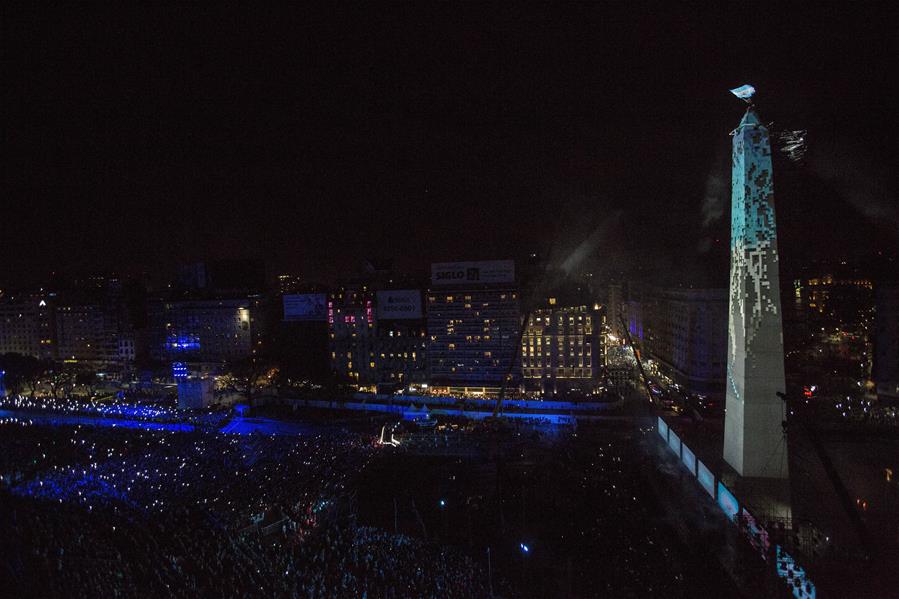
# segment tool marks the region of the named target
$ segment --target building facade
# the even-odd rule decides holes
[[[56,357],[56,330],[54,306],[54,299],[50,294],[42,292],[24,293],[8,296],[0,296],[0,353],[13,353],[45,359],[52,359]]]
[[[590,385],[599,378],[602,366],[601,320],[598,307],[598,306],[551,307],[534,310],[529,315],[522,338],[521,353],[521,370],[526,386],[535,386],[543,392],[558,392],[560,386],[565,387],[577,384]]]
[[[106,306],[95,303],[79,303],[58,306],[56,310],[56,319],[58,343],[58,355],[61,360],[108,364],[118,362],[120,358],[119,344],[123,324],[115,306]]]
[[[262,299],[257,296],[232,299],[150,300],[147,307],[147,334],[148,352],[152,359],[166,361],[178,358],[191,362],[224,362],[248,357],[259,342],[264,325]]]
[[[655,289],[644,297],[640,329],[646,354],[653,359],[664,374],[692,393],[723,397],[725,392],[728,312],[728,293],[726,289]]]
[[[426,321],[421,311],[421,292],[417,290],[374,290],[368,283],[346,284],[328,295],[328,327],[331,370],[339,381],[354,384],[365,390],[382,391],[414,384],[427,383],[429,377],[427,355],[428,346]],[[384,308],[390,299],[401,295],[414,304],[417,309],[403,314],[394,314]]]
[[[521,324],[519,296],[514,274],[514,264],[510,261],[491,262],[445,263],[432,265],[432,284],[427,293],[427,326],[429,341],[428,357],[432,385],[454,395],[494,395],[498,392],[504,378],[511,373],[510,386],[520,385],[521,369],[512,367]]]

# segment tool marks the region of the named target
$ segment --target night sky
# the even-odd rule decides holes
[[[786,129],[809,129],[809,155],[804,168],[784,164],[774,175],[781,253],[788,274],[816,260],[856,259],[897,249],[896,114],[897,19],[890,9],[850,5],[839,11],[812,4],[804,14],[756,13],[756,3],[732,3],[732,14],[626,6],[619,8],[567,5],[530,9],[468,5],[357,5],[283,14],[258,4],[239,10],[180,5],[163,8],[5,8],[2,21],[3,145],[0,287],[40,283],[52,269],[72,274],[109,270],[166,275],[180,261],[227,257],[263,257],[271,268],[323,279],[356,267],[364,258],[393,259],[400,269],[420,269],[432,260],[520,258],[535,250],[572,270],[722,287],[727,285],[730,132],[740,120],[742,104],[726,91],[746,82],[756,85],[762,117]]]

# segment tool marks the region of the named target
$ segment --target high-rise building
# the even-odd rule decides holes
[[[601,327],[599,311],[592,306],[581,306],[563,307],[552,306],[531,311],[522,337],[521,358],[522,375],[526,385],[536,383],[541,391],[552,392],[565,391],[558,386],[591,384],[598,379],[601,370],[603,346],[600,337]]]
[[[159,299],[148,302],[147,315],[148,319],[147,336],[150,358],[167,361],[178,358],[185,361],[218,363],[247,357],[260,341],[260,334],[263,328],[262,299],[256,296],[231,299],[180,300],[167,301]]]
[[[421,310],[421,290],[374,290],[368,283],[343,285],[328,296],[328,314],[329,344],[331,370],[339,380],[375,390],[402,387],[411,383],[427,383],[428,377],[426,322]],[[407,310],[392,310],[400,299]]]
[[[642,348],[655,361],[660,371],[690,392],[723,398],[725,386],[725,362],[727,347],[728,307],[728,294],[726,289],[696,289],[663,288],[650,290],[644,296],[641,312]]]
[[[724,458],[743,477],[786,478],[788,474],[787,451],[782,426],[785,416],[784,404],[776,393],[785,391],[784,359],[777,242],[774,204],[772,159],[768,131],[760,122],[754,108],[750,106],[732,136],[732,214],[731,255]]]
[[[56,310],[56,318],[59,358],[63,360],[91,362],[107,364],[119,361],[120,349],[119,345],[120,321],[117,312],[97,303],[66,303],[66,305],[59,305]]]
[[[125,291],[127,287],[126,283],[116,276],[95,275],[77,280],[60,292],[56,300],[55,314],[58,358],[67,361],[86,362],[111,372],[123,372],[134,360],[134,329]]]
[[[513,371],[512,364],[519,335],[520,319],[519,296],[515,278],[514,261],[489,261],[433,264],[431,282],[427,295],[427,325],[430,342],[428,351],[432,385],[454,394],[481,395],[495,395],[499,390],[505,377],[512,371],[511,385],[516,386],[520,383],[520,371]]]
[[[54,308],[54,299],[51,294],[40,291],[32,293],[24,293],[0,297],[0,353],[15,353],[44,359],[56,357],[56,332]]]

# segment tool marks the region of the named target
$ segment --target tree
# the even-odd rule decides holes
[[[53,399],[59,399],[60,391],[64,396],[68,396],[75,383],[75,374],[72,368],[63,363],[50,360],[45,360],[45,365],[46,379],[49,386]]]
[[[18,394],[26,385],[29,389],[33,398],[44,371],[43,365],[36,357],[14,353],[0,354],[0,371],[4,372],[4,380],[6,389],[12,394]]]
[[[272,366],[270,360],[265,356],[254,353],[246,357],[228,363],[228,370],[230,374],[232,387],[246,398],[247,402],[252,406],[256,391],[262,386],[268,384],[268,372]]]
[[[33,356],[24,356],[21,365],[21,374],[23,383],[29,388],[29,395],[33,398],[45,372],[44,366],[39,359]]]

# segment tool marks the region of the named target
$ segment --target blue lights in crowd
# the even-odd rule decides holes
[[[62,502],[76,501],[85,504],[95,501],[99,503],[114,502],[120,502],[133,505],[126,492],[119,490],[116,485],[103,479],[92,471],[64,471],[52,473],[42,478],[29,481],[12,488],[14,494]]]

